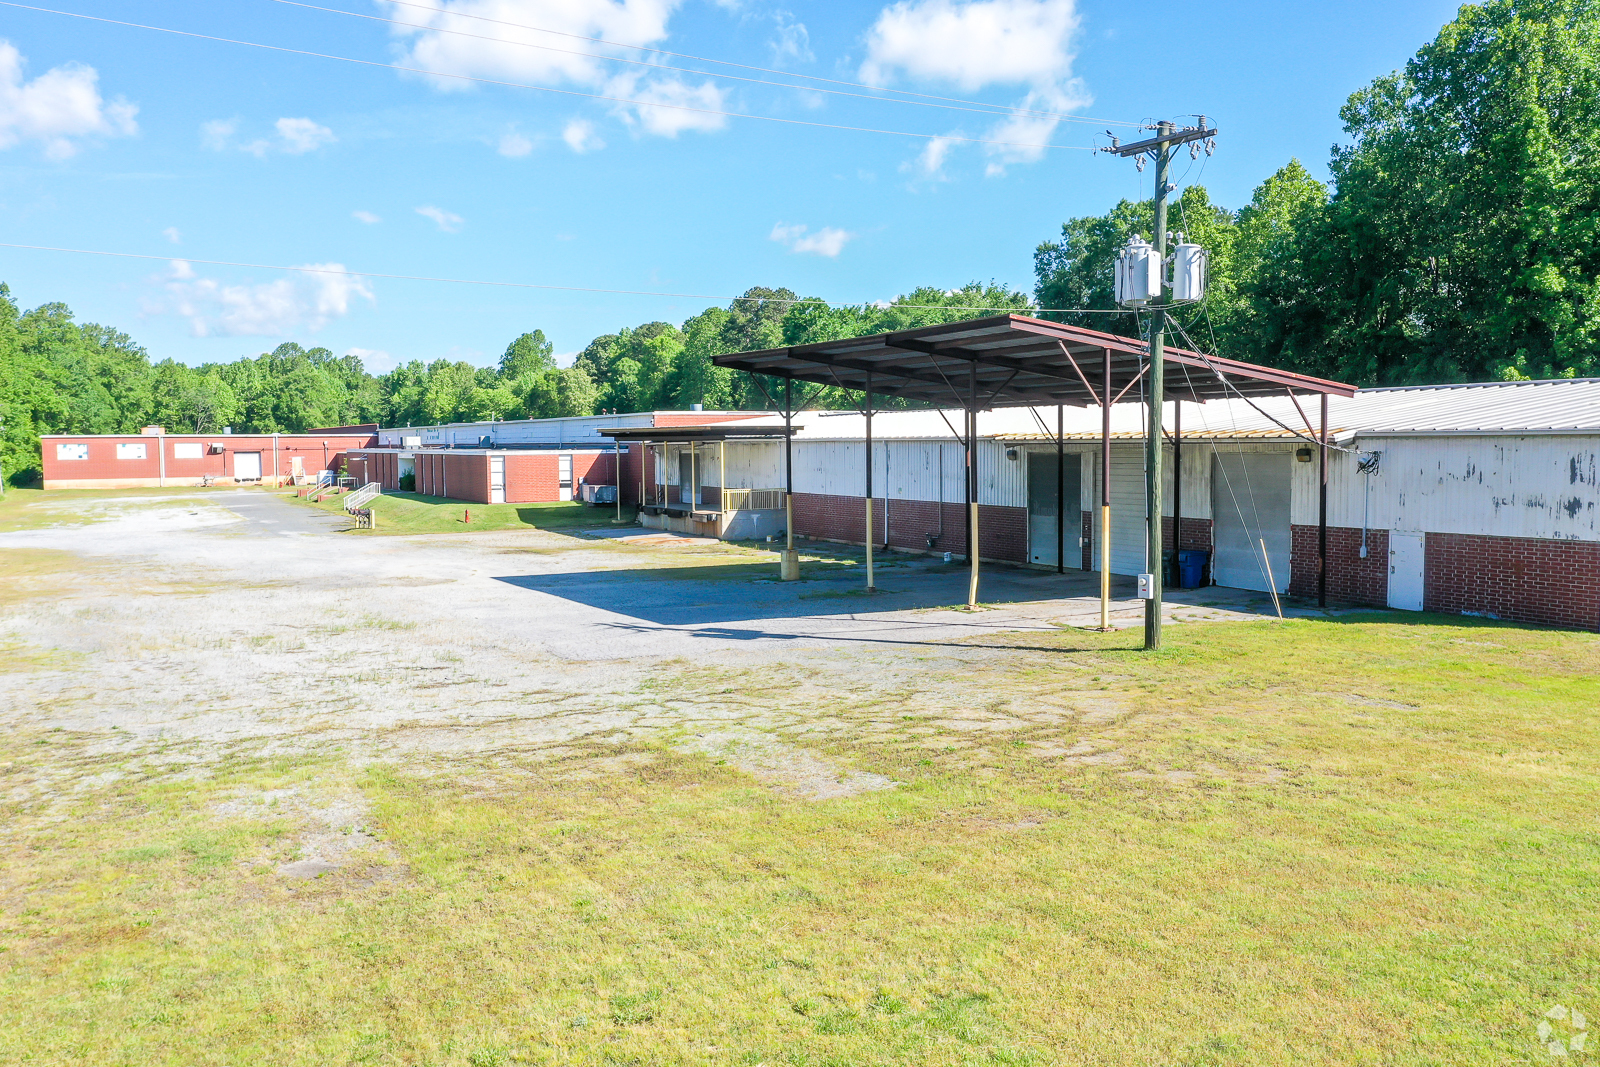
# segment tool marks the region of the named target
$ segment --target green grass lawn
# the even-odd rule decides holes
[[[352,531],[363,534],[415,534],[526,529],[566,530],[609,526],[618,514],[616,508],[594,508],[575,502],[516,503],[488,505],[401,492],[385,492],[369,504],[377,513],[377,529]],[[287,500],[343,515],[343,495],[328,495],[320,504],[291,492],[283,494]],[[625,522],[632,523],[637,516],[634,507],[624,506],[621,513]]]
[[[1534,1030],[1558,1003],[1600,1017],[1600,722],[1600,638],[1453,618],[1371,616],[1332,621],[1174,625],[1161,654],[1133,652],[1138,634],[1067,633],[990,638],[994,658],[958,667],[932,662],[890,693],[816,667],[674,668],[661,683],[682,699],[736,699],[806,722],[845,724],[804,743],[840,764],[893,777],[898,788],[816,803],[798,802],[714,760],[659,745],[567,745],[557,759],[511,755],[410,773],[393,766],[239,757],[208,775],[127,772],[89,737],[41,731],[6,734],[0,772],[20,779],[52,766],[97,784],[68,793],[63,817],[41,818],[44,801],[11,801],[6,810],[0,1061],[47,1064],[787,1064],[1435,1065],[1550,1062]],[[272,877],[293,827],[287,818],[218,816],[217,801],[240,790],[287,788],[353,774],[373,806],[373,863],[302,884]],[[946,725],[979,713],[1020,723],[979,733]]]

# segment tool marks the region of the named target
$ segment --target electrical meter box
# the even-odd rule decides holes
[[[1154,598],[1155,575],[1148,573],[1142,573],[1137,576],[1138,584],[1138,590],[1137,595],[1139,599],[1149,600]]]

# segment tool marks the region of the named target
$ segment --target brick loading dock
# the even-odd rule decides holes
[[[139,434],[101,435],[49,435],[41,438],[44,488],[118,488],[228,484],[289,484],[297,475],[313,481],[325,471],[336,474],[346,465],[350,451],[370,446],[376,439],[376,426],[314,430],[301,434],[169,434],[154,428]]]

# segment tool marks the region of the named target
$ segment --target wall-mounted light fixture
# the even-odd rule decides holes
[[[1018,450],[1014,447],[1008,447],[1006,451],[1006,458],[1012,461],[1016,461],[1019,455]]]
[[[1295,456],[1298,462],[1305,463],[1310,463],[1313,458],[1313,450],[1308,447],[1303,447],[1296,450]]]

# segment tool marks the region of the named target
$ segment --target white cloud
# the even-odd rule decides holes
[[[779,11],[773,14],[776,28],[771,44],[774,60],[779,63],[812,61],[814,57],[810,45],[808,30],[804,24],[794,20],[789,12]]]
[[[913,77],[948,81],[969,92],[994,84],[1054,84],[1069,77],[1073,57],[1071,46],[1080,24],[1073,0],[973,0],[964,4],[947,0],[903,0],[883,10],[868,35],[868,56],[860,71],[866,81],[886,85],[898,70]]]
[[[332,131],[308,118],[294,118],[284,117],[277,120],[275,127],[282,142],[282,151],[289,154],[304,154],[336,140]]]
[[[436,0],[432,8],[392,6],[399,20],[428,27],[422,30],[394,26],[394,34],[407,43],[401,64],[451,74],[544,82],[566,82],[590,86],[602,85],[610,75],[605,62],[573,53],[600,51],[585,41],[560,45],[572,51],[559,52],[504,43],[531,41],[546,43],[547,39],[500,23],[535,25],[549,30],[640,45],[649,45],[667,37],[667,22],[679,0]],[[452,79],[434,79],[437,88],[447,91],[469,89],[471,84]],[[464,31],[477,36],[441,33],[440,29]]]
[[[81,146],[77,139],[95,136],[130,136],[137,133],[136,106],[119,97],[107,104],[100,95],[96,69],[73,62],[52,69],[29,82],[24,80],[22,55],[9,41],[0,40],[0,149],[9,148],[25,140],[42,142],[47,158],[58,160],[73,156]]]
[[[203,146],[214,151],[222,151],[226,149],[233,136],[237,132],[238,119],[228,119],[226,120],[211,120],[201,124],[201,137]]]
[[[168,227],[161,232],[171,243],[177,244],[182,242],[181,232],[176,227]]]
[[[958,140],[952,136],[937,136],[928,140],[922,151],[918,155],[915,162],[902,165],[902,171],[910,171],[926,178],[939,178],[943,176],[943,168],[950,151]]]
[[[462,217],[456,214],[431,205],[426,205],[415,208],[416,213],[434,221],[441,231],[449,233],[458,232],[464,220]]]
[[[260,137],[235,145],[234,138],[239,131],[240,120],[236,118],[213,120],[202,123],[200,128],[202,144],[210,151],[224,151],[235,146],[240,151],[262,158],[274,151],[292,155],[304,154],[338,140],[331,130],[308,118],[282,117],[274,125],[277,135],[276,139]]]
[[[534,145],[530,139],[520,133],[508,132],[499,139],[498,152],[503,156],[509,158],[520,158],[528,156],[533,151]]]
[[[581,119],[573,119],[566,124],[562,134],[563,140],[574,153],[583,154],[605,148],[605,143],[598,135],[592,123]]]
[[[189,262],[174,259],[164,286],[167,298],[156,305],[155,310],[178,314],[188,319],[194,336],[280,336],[295,331],[315,332],[334,319],[348,314],[356,297],[374,301],[373,291],[365,280],[345,272],[342,263],[308,264],[308,271],[264,283],[229,285],[217,280],[198,276]]]
[[[574,86],[644,102],[640,105],[619,105],[614,111],[637,132],[671,138],[686,130],[713,131],[725,127],[725,117],[680,108],[723,111],[723,92],[711,80],[694,86],[673,78],[634,72],[619,75],[606,61],[577,53],[606,54],[606,46],[581,41],[565,52],[520,46],[534,39],[515,25],[534,25],[556,32],[646,46],[666,39],[668,21],[682,0],[437,0],[436,9],[390,5],[397,18],[426,28],[393,27],[404,46],[399,64],[447,74]],[[804,26],[779,16],[779,46],[810,53]],[[575,152],[592,151],[603,144],[591,134],[580,138],[565,136]],[[469,91],[473,84],[453,78],[432,78],[439,91]],[[616,54],[634,58],[637,53],[617,48]],[[441,30],[463,31],[474,36],[446,33]]]
[[[726,116],[720,113],[723,109],[723,91],[711,81],[694,86],[675,78],[663,78],[641,84],[637,74],[626,74],[615,79],[606,87],[609,94],[641,101],[642,105],[619,105],[616,110],[626,123],[648,133],[671,138],[686,130],[708,132],[722,129],[726,124]],[[648,106],[653,104],[671,105],[666,107]]]
[[[949,83],[969,93],[993,85],[1026,85],[1030,90],[1017,107],[1031,111],[1062,113],[1084,106],[1090,100],[1083,86],[1072,74],[1073,48],[1080,26],[1075,0],[903,0],[883,10],[868,35],[868,55],[860,70],[863,79],[876,84],[888,84],[898,76]],[[1038,161],[1060,121],[1047,115],[1016,113],[1001,120],[981,135],[985,140],[1013,142],[986,146],[989,175],[1003,175],[1007,164]],[[929,143],[917,165],[927,175],[940,172],[950,144]]]
[[[399,363],[388,351],[356,347],[347,348],[346,355],[353,356],[360,360],[364,368],[368,373],[379,374],[392,370]]]
[[[363,210],[356,210],[352,212],[352,217],[361,222],[368,225],[376,224],[382,221],[381,217],[369,211]]]
[[[787,246],[792,253],[821,255],[830,258],[836,258],[842,251],[846,243],[854,238],[855,234],[836,227],[825,227],[814,233],[808,233],[808,227],[803,224],[785,224],[777,223],[769,235],[769,239]]]

